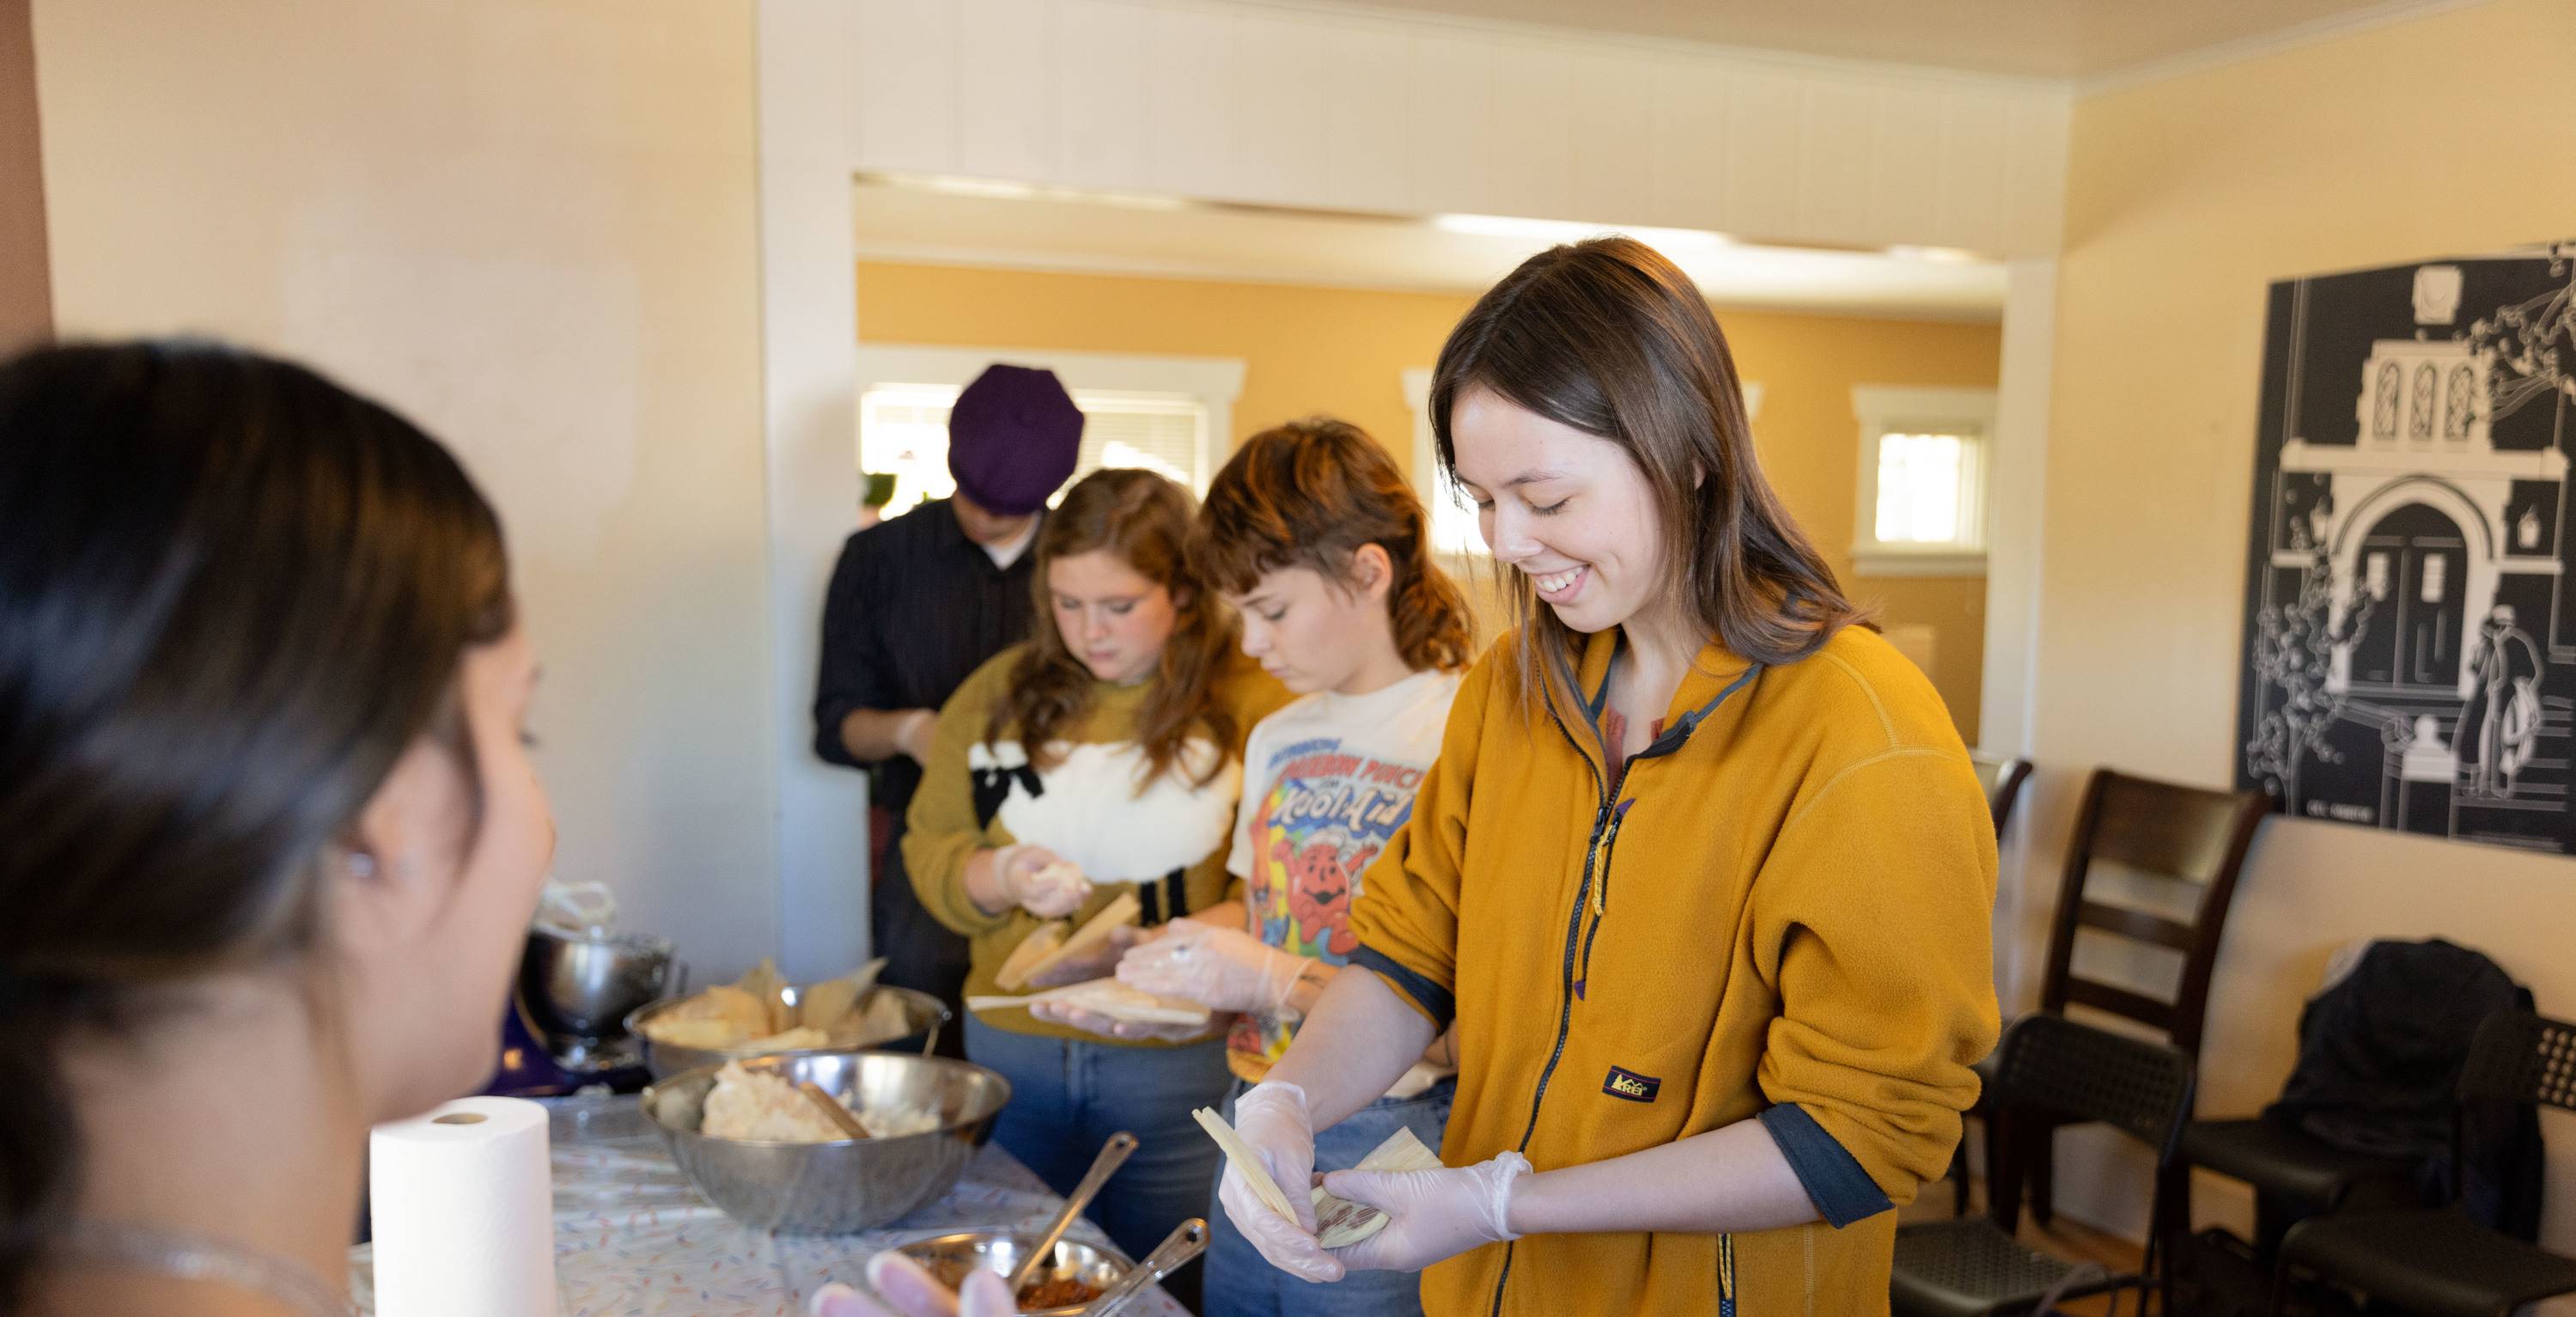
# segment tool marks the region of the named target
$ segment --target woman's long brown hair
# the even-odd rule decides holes
[[[1844,626],[1867,623],[1761,474],[1731,353],[1712,312],[1686,275],[1653,249],[1628,237],[1605,237],[1555,247],[1530,258],[1483,296],[1449,335],[1436,365],[1429,401],[1440,463],[1456,477],[1452,409],[1463,392],[1480,386],[1533,413],[1621,445],[1644,473],[1667,541],[1665,589],[1680,599],[1699,633],[1754,664],[1780,665],[1811,655]],[[1540,602],[1524,574],[1513,592],[1518,666],[1524,692],[1562,688],[1583,640]]]
[[[1427,513],[1377,441],[1355,425],[1329,417],[1312,417],[1265,430],[1249,438],[1213,481],[1189,550],[1197,576],[1219,590],[1240,596],[1254,589],[1263,573],[1290,566],[1305,566],[1335,585],[1348,587],[1352,557],[1365,545],[1377,544],[1389,556],[1393,577],[1386,600],[1398,652],[1412,671],[1455,671],[1472,660],[1472,618],[1462,592],[1433,559]]]
[[[1194,732],[1214,742],[1221,752],[1197,774],[1194,786],[1213,780],[1236,745],[1235,717],[1215,697],[1215,680],[1237,641],[1237,620],[1191,573],[1185,551],[1195,503],[1183,487],[1146,470],[1106,467],[1071,486],[1061,506],[1046,515],[1036,543],[1031,640],[1013,669],[1007,697],[991,713],[984,736],[988,743],[1015,732],[1035,768],[1049,768],[1059,758],[1053,742],[1091,706],[1098,679],[1065,644],[1054,620],[1048,568],[1059,559],[1104,549],[1170,593],[1177,616],[1140,714],[1136,738],[1146,755],[1148,770],[1136,785],[1139,791],[1183,762],[1182,752]]]

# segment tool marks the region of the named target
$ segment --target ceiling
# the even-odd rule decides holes
[[[1394,0],[1348,7],[1592,30],[1838,57],[2050,78],[2090,79],[2235,43],[2297,36],[2302,28],[2364,22],[2415,10],[2457,6],[2460,0]]]
[[[1278,283],[1312,283],[1464,293],[1480,293],[1527,256],[1551,244],[1604,230],[1472,217],[1396,218],[1215,206],[1158,198],[1117,198],[958,180],[862,178],[854,203],[858,252],[864,258]],[[1765,247],[1730,243],[1713,235],[1661,230],[1631,230],[1664,250],[1720,305],[1822,313],[1992,321],[2000,317],[2005,283],[2002,266],[1949,253],[1896,254]]]

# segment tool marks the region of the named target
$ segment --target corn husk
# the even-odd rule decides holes
[[[1317,1242],[1326,1249],[1342,1248],[1361,1242],[1384,1230],[1389,1219],[1383,1211],[1335,1197],[1318,1185],[1311,1187],[1309,1201],[1315,1213]],[[1244,1177],[1256,1196],[1282,1217],[1293,1222],[1297,1218],[1290,1201],[1253,1150],[1213,1109],[1201,1108],[1192,1115]],[[1363,1171],[1398,1173],[1439,1169],[1444,1163],[1408,1129],[1400,1129],[1371,1152],[1354,1169]]]
[[[763,1006],[765,1021],[754,1032],[759,1035],[780,1033],[795,1025],[796,1021],[784,998],[785,981],[771,958],[764,957],[755,968],[732,985],[738,990],[748,994]]]
[[[755,1045],[779,1049],[858,1045],[900,1037],[908,1032],[902,1002],[895,995],[875,993],[873,986],[886,961],[880,957],[839,978],[810,986],[792,1009],[785,1001],[784,982],[773,961],[766,959],[734,983],[706,987],[645,1023],[642,1032],[656,1044],[713,1050]]]
[[[1296,1213],[1290,1200],[1270,1175],[1256,1152],[1212,1108],[1199,1108],[1192,1113],[1194,1118],[1218,1145],[1232,1167],[1240,1172],[1257,1197],[1281,1217],[1292,1222],[1296,1221]]]
[[[965,1001],[970,1010],[985,1011],[1023,1007],[1042,1002],[1056,1002],[1128,1022],[1194,1026],[1206,1026],[1214,1015],[1204,1004],[1149,994],[1109,977],[1020,996],[971,996]]]
[[[722,1018],[682,1019],[666,1015],[646,1022],[642,1031],[651,1041],[665,1046],[708,1050],[719,1050],[734,1047],[746,1037],[747,1031],[740,1023]]]
[[[880,956],[844,976],[812,985],[801,994],[797,1024],[832,1034],[838,1034],[870,992],[887,961]]]
[[[891,991],[873,990],[858,1010],[846,1016],[832,1032],[832,1045],[847,1047],[871,1046],[902,1038],[913,1030],[902,999]]]
[[[1027,982],[1038,978],[1062,962],[1090,952],[1106,941],[1117,928],[1134,924],[1142,912],[1141,902],[1132,890],[1120,894],[1057,946],[1028,966],[1020,984],[1000,984],[1009,990],[1016,991]]]
[[[1316,1215],[1318,1244],[1327,1249],[1343,1248],[1363,1241],[1383,1230],[1389,1218],[1379,1209],[1337,1198],[1318,1185],[1311,1189],[1310,1201]],[[1408,1127],[1400,1130],[1377,1147],[1354,1168],[1361,1171],[1399,1173],[1441,1169],[1443,1162]]]
[[[1022,940],[1006,959],[996,974],[996,985],[1008,992],[1016,992],[1027,986],[1030,977],[1038,963],[1052,955],[1065,941],[1069,922],[1062,920],[1052,920],[1041,924]]]
[[[735,985],[717,985],[699,992],[645,1024],[644,1032],[652,1041],[677,1046],[702,1047],[728,1047],[771,1032],[769,1010],[759,998]]]

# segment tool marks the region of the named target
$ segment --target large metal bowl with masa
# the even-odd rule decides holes
[[[643,1093],[642,1108],[661,1133],[678,1167],[713,1204],[746,1226],[789,1234],[851,1234],[891,1222],[940,1198],[952,1188],[985,1140],[1010,1094],[1009,1082],[992,1070],[943,1058],[881,1052],[762,1057],[742,1062],[747,1068],[772,1072],[791,1083],[812,1082],[857,1111],[928,1110],[941,1122],[934,1130],[891,1137],[805,1143],[724,1139],[700,1133],[703,1107],[720,1067],[704,1066],[652,1085]]]

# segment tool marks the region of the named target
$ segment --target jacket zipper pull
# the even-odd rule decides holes
[[[1593,895],[1593,912],[1596,918],[1606,915],[1606,892],[1609,874],[1608,853],[1614,849],[1617,832],[1624,822],[1625,808],[1613,812],[1603,843],[1604,861],[1602,868],[1601,881],[1595,884]]]

